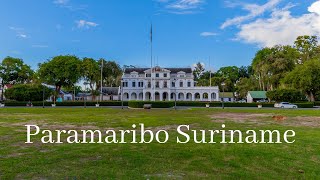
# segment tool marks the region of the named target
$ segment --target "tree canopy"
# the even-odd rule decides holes
[[[308,99],[311,101],[315,101],[315,94],[320,91],[320,60],[318,59],[314,59],[306,62],[302,65],[299,65],[284,78],[284,82],[287,86],[301,90],[308,95]]]
[[[41,79],[44,83],[53,84],[56,86],[56,91],[59,92],[62,86],[67,86],[72,87],[76,83],[77,83],[81,76],[81,66],[82,64],[80,59],[75,56],[68,55],[64,56],[60,55],[62,56],[57,56],[46,62],[39,64],[39,68],[38,72]]]

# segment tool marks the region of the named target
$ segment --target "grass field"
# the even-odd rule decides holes
[[[146,110],[78,108],[2,108],[0,112],[0,179],[63,179],[67,177],[77,179],[104,179],[108,178],[115,179],[193,179],[197,178],[210,179],[230,178],[255,179],[320,179],[320,110],[242,109],[208,109],[172,110],[163,109],[155,110]],[[191,125],[192,129],[215,129],[220,128],[222,123],[226,124],[226,129],[239,129],[244,131],[250,129],[276,129],[283,131],[290,129],[296,131],[295,144],[196,144],[191,142],[186,144],[177,144],[175,138],[171,138],[166,144],[153,143],[149,144],[42,144],[38,139],[32,144],[25,144],[26,138],[26,129],[25,124],[35,124],[48,129],[130,129],[132,124],[144,123],[147,128],[154,129],[166,129],[174,137],[177,125],[186,124]],[[273,120],[274,115],[285,116],[283,120]]]

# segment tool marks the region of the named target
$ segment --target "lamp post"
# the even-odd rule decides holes
[[[223,91],[222,97],[223,95],[222,100],[222,109],[224,109],[224,89],[225,83],[224,82],[221,84]]]
[[[120,84],[121,92],[121,104],[122,110],[124,108],[123,105],[123,77],[121,80],[121,86]]]
[[[175,107],[174,105],[175,111],[177,107],[176,102],[176,97],[177,99],[176,95],[177,97],[176,90],[176,78],[174,78],[174,80],[175,88],[174,86],[175,92]]]
[[[44,107],[45,102],[44,104],[45,91],[45,87],[43,83],[43,109]]]
[[[83,83],[85,87],[85,91],[84,102],[84,108],[86,108],[86,104],[87,94],[86,95],[87,85],[90,83],[87,82],[85,82]]]

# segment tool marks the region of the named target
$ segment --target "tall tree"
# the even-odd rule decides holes
[[[256,79],[251,77],[252,78],[240,78],[240,79],[236,84],[236,91],[238,95],[238,98],[246,98],[247,92],[250,91],[258,90],[259,89],[257,80]]]
[[[198,62],[194,67],[193,74],[195,78],[196,81],[199,79],[205,70],[204,65],[200,62]]]
[[[42,82],[44,82],[50,84],[54,84],[56,87],[56,93],[60,92],[62,86],[69,87],[73,87],[76,82],[80,79],[81,75],[81,60],[75,56],[67,55],[62,55],[54,57],[52,59],[46,62],[42,63],[39,64],[39,68],[38,72],[40,77],[41,77]]]
[[[272,48],[272,54],[269,55],[268,59],[270,68],[268,74],[269,74],[270,84],[270,89],[267,90],[273,90],[274,88],[278,88],[280,84],[280,80],[284,78],[289,72],[293,70],[295,66],[295,62],[299,59],[299,55],[298,51],[294,48],[290,46],[281,46],[279,45]]]
[[[229,79],[232,83],[236,83],[236,82],[239,78],[239,68],[235,66],[228,66],[226,67],[222,67],[217,71],[217,75],[224,78],[225,79]]]
[[[1,99],[3,99],[3,88],[5,84],[21,84],[26,83],[31,81],[34,73],[30,66],[26,65],[23,61],[22,59],[15,58],[11,57],[7,57],[1,62],[0,67],[0,74],[1,84],[2,88]]]
[[[98,62],[92,58],[83,58],[81,68],[81,72],[83,77],[86,82],[88,82],[91,90],[94,90],[94,85],[99,81],[100,75],[100,70]]]
[[[286,84],[290,87],[302,90],[308,97],[309,101],[315,101],[315,94],[320,91],[320,62],[318,59],[314,59],[306,62],[302,65],[299,65],[285,77],[284,82]]]
[[[295,44],[295,48],[299,51],[300,55],[300,60],[296,63],[301,64],[307,61],[316,57],[319,57],[320,49],[318,43],[318,37],[316,36],[310,36],[304,35],[306,36],[299,36],[296,40],[294,44]]]
[[[254,73],[255,77],[258,79],[259,85],[259,89],[261,90],[265,90],[267,89],[268,75],[269,75],[268,73],[270,70],[271,69],[269,61],[268,60],[271,53],[272,55],[272,51],[271,48],[263,48],[257,52],[252,62],[252,66]]]
[[[252,63],[253,70],[256,77],[259,81],[260,90],[272,90],[276,88],[280,85],[280,80],[285,77],[287,73],[294,69],[295,63],[298,59],[299,55],[298,51],[290,46],[282,46],[278,45],[271,48],[265,48],[258,51]]]
[[[106,86],[119,86],[120,84],[122,74],[122,70],[120,65],[114,61],[106,61],[105,59],[101,58],[98,63],[99,63],[99,68],[101,68],[102,62],[103,60],[103,85]],[[99,84],[98,84],[99,86],[101,85]]]

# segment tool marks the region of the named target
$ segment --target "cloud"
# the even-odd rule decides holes
[[[320,1],[316,1],[318,2],[313,3],[308,9],[309,12],[318,14],[319,16],[320,14]]]
[[[247,11],[249,12],[247,15],[234,17],[235,18],[228,19],[222,24],[220,28],[223,29],[227,27],[235,25],[239,25],[244,22],[256,18],[256,17],[261,15],[267,11],[274,9],[282,0],[268,0],[268,2],[262,5],[253,4],[235,3],[230,2],[226,4],[228,4],[233,7],[238,6],[242,6],[242,9]]]
[[[87,7],[87,5],[79,5],[72,3],[69,2],[69,0],[55,0],[52,2],[62,8],[65,8],[71,11],[78,11],[85,10]]]
[[[84,20],[78,20],[80,21],[76,21],[77,27],[80,28],[87,28],[99,26],[98,25],[97,23]]]
[[[48,48],[48,46],[46,45],[32,45],[33,48]]]
[[[269,18],[263,19],[261,18],[254,21],[240,26],[240,31],[237,35],[237,40],[242,40],[248,43],[256,44],[262,47],[269,46],[267,47],[273,46],[279,44],[285,45],[289,45],[293,44],[297,36],[304,35],[320,35],[320,0],[311,5],[308,9],[309,13],[304,14],[296,17],[291,15],[290,9],[286,8],[282,9],[274,10]]]
[[[203,32],[199,34],[201,35],[200,36],[206,37],[211,36],[215,36],[219,34],[212,32]]]
[[[24,34],[24,29],[22,28],[10,26],[9,29],[10,29],[15,32],[17,37],[22,38],[24,39],[29,37],[25,32]]]
[[[155,0],[162,5],[166,12],[176,14],[190,14],[198,12],[201,7],[205,2],[205,0]]]
[[[53,3],[55,4],[62,5],[66,5],[69,1],[70,0],[54,0]]]
[[[26,34],[18,33],[17,36],[21,38],[27,38],[28,36]]]

